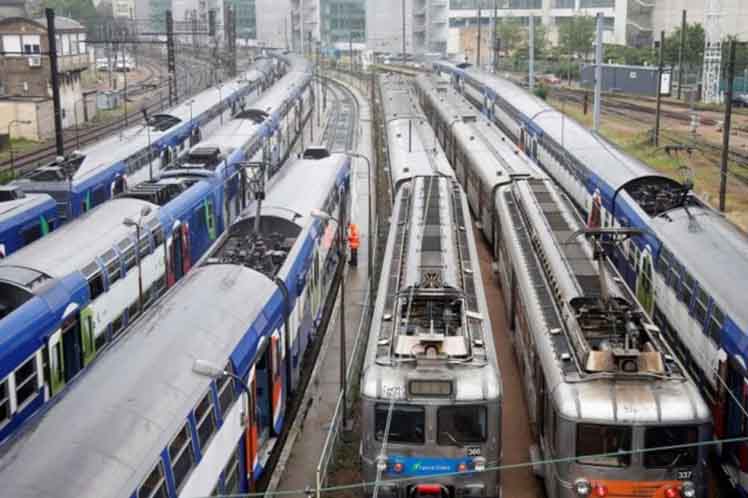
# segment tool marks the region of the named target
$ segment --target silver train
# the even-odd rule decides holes
[[[710,410],[668,343],[606,256],[616,240],[633,234],[629,231],[601,228],[599,211],[585,228],[571,202],[532,161],[446,81],[421,75],[417,81],[420,100],[468,196],[468,202],[491,246],[505,301],[508,325],[519,362],[532,427],[539,443],[529,451],[536,474],[543,478],[548,497],[693,497],[706,495],[705,459],[709,448],[696,446],[656,450],[652,449],[711,440]]]
[[[412,84],[401,80],[384,78],[381,82],[387,131],[392,182],[395,199],[378,296],[373,315],[361,383],[362,442],[360,450],[364,481],[382,481],[367,491],[382,497],[412,498],[422,496],[438,496],[442,498],[500,496],[499,472],[484,470],[499,465],[502,387],[478,258],[466,198],[417,103]]]

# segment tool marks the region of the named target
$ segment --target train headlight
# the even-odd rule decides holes
[[[383,455],[379,455],[376,459],[376,467],[378,472],[382,472],[386,471],[387,467],[387,457]]]
[[[681,493],[684,498],[695,498],[696,494],[696,491],[694,483],[690,481],[683,481],[681,488]]]
[[[474,470],[478,472],[481,472],[485,471],[486,461],[487,460],[483,457],[475,457],[473,461],[474,466]]]
[[[594,496],[600,498],[606,497],[608,494],[608,490],[606,486],[602,484],[596,484],[594,487],[593,492]]]
[[[402,472],[404,467],[402,463],[398,462],[393,465],[393,469],[396,473],[400,473]]]
[[[664,494],[665,498],[681,498],[681,494],[678,488],[674,487],[667,487],[669,488],[665,489]]]
[[[580,498],[584,498],[588,497],[591,491],[591,486],[589,480],[582,478],[578,478],[574,483],[574,488],[576,493]]]
[[[468,469],[467,464],[463,462],[458,465],[458,472],[466,472]]]

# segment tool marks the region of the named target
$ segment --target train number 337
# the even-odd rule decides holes
[[[679,471],[678,470],[677,475],[678,480],[690,480],[692,476],[692,471]]]

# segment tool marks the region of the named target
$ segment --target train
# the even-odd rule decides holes
[[[503,293],[508,326],[519,365],[533,431],[539,441],[529,451],[536,474],[543,478],[548,497],[626,496],[695,498],[707,496],[707,443],[713,439],[711,411],[693,378],[677,357],[669,336],[660,330],[607,256],[628,238],[640,233],[636,228],[604,226],[600,209],[592,214],[586,225],[572,201],[530,157],[522,152],[503,131],[444,79],[423,75],[416,78],[420,101],[468,194],[468,203],[492,251],[499,283]]]
[[[395,198],[377,298],[375,303],[361,377],[361,466],[367,492],[386,498],[437,496],[444,498],[501,496],[500,482],[501,432],[502,384],[466,197],[417,102],[416,94],[408,81],[395,77],[384,77],[380,82],[386,129],[391,181]]]
[[[74,219],[121,193],[129,187],[157,176],[161,166],[171,163],[178,155],[208,136],[223,124],[243,103],[247,103],[275,81],[278,71],[275,59],[261,59],[238,77],[211,87],[166,111],[152,115],[144,114],[144,122],[67,155],[55,158],[52,162],[35,169],[11,184],[28,193],[47,193],[57,202],[59,226]]]
[[[584,215],[588,215],[597,195],[600,199],[603,226],[638,228],[641,232],[613,250],[611,256],[618,270],[652,318],[673,344],[679,357],[698,380],[714,414],[715,438],[731,440],[745,437],[748,392],[742,387],[748,383],[748,343],[744,340],[748,330],[748,312],[741,296],[748,294],[748,237],[722,215],[693,193],[693,184],[686,170],[683,181],[677,181],[657,172],[642,162],[627,155],[600,135],[591,132],[509,81],[474,69],[461,69],[449,63],[439,62],[434,65],[434,72],[450,75],[453,83],[558,183]],[[732,441],[716,447],[724,476],[742,497],[748,497],[748,442]]]
[[[0,259],[29,244],[53,230],[57,224],[57,207],[52,197],[47,194],[26,194],[15,186],[0,186]]]
[[[47,402],[56,396],[95,359],[99,352],[125,332],[138,316],[169,288],[184,277],[245,207],[249,175],[261,174],[247,167],[254,162],[267,165],[261,172],[267,179],[292,152],[311,117],[311,74],[306,63],[278,80],[279,90],[262,97],[253,108],[244,109],[212,137],[197,144],[182,159],[164,168],[161,177],[138,185],[8,257],[0,262],[0,390],[4,395],[5,410],[0,410],[0,441],[8,437]],[[288,138],[276,138],[283,131]]]
[[[289,397],[302,380],[303,358],[314,339],[319,316],[334,302],[345,259],[340,256],[337,222],[314,217],[314,212],[341,213],[340,221],[348,222],[351,158],[341,153],[318,159],[299,159],[286,166],[269,181],[261,211],[251,204],[189,275],[144,313],[124,339],[118,341],[58,399],[0,448],[0,474],[5,494],[18,497],[167,498],[242,494],[257,489],[257,482],[265,475],[269,456],[289,422],[287,415]]]

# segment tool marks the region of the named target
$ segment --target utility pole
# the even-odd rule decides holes
[[[659,147],[660,124],[661,114],[662,79],[664,62],[664,47],[665,33],[663,29],[661,32],[659,44],[658,69],[658,81],[657,85],[656,108],[654,140],[654,146]]]
[[[722,60],[722,32],[721,19],[722,13],[721,4],[721,0],[705,0],[705,21],[704,25],[705,39],[704,62],[702,73],[702,101],[709,103],[719,103],[720,99],[720,75]]]
[[[493,55],[492,64],[494,69],[494,73],[498,73],[499,51],[499,41],[497,35],[497,24],[498,4],[498,0],[494,0],[493,8],[492,31],[492,45]]]
[[[528,81],[529,83],[529,90],[532,92],[534,89],[534,63],[535,49],[534,45],[535,41],[534,31],[534,15],[531,13],[529,16],[529,77]]]
[[[595,70],[595,79],[593,113],[593,131],[599,132],[600,128],[600,116],[601,100],[602,78],[603,38],[603,17],[602,13],[597,13],[596,17],[596,21]]]
[[[402,63],[405,64],[406,50],[406,4],[405,0],[402,0],[401,4],[402,22]]]
[[[682,91],[684,70],[683,70],[685,47],[686,41],[687,19],[687,11],[684,9],[682,12],[682,18],[680,39],[679,54],[679,65],[678,82],[677,99],[680,100]]]
[[[478,22],[477,29],[477,41],[476,60],[475,65],[479,70],[481,66],[481,31],[482,11],[479,3],[478,11],[478,15],[477,22]]]
[[[47,23],[47,31],[49,50],[51,77],[51,82],[53,98],[54,116],[55,134],[56,154],[59,156],[64,156],[63,128],[58,67],[58,56],[56,44],[55,15],[54,9],[46,8],[45,11]]]
[[[736,41],[731,39],[729,49],[729,60],[727,68],[727,86],[725,96],[725,114],[723,128],[723,145],[721,158],[720,177],[719,206],[719,211],[724,212],[726,207],[726,186],[728,170],[729,146],[730,141],[731,121],[733,92],[736,51]]]
[[[351,74],[355,73],[354,72],[354,65],[352,40],[353,38],[353,34],[351,30],[349,33],[349,48],[350,66]]]
[[[165,16],[167,40],[166,39],[167,53],[167,65],[169,81],[169,102],[170,106],[174,104],[174,102],[178,101],[178,96],[176,74],[175,49],[174,44],[174,30],[172,12],[171,10],[166,10]]]

